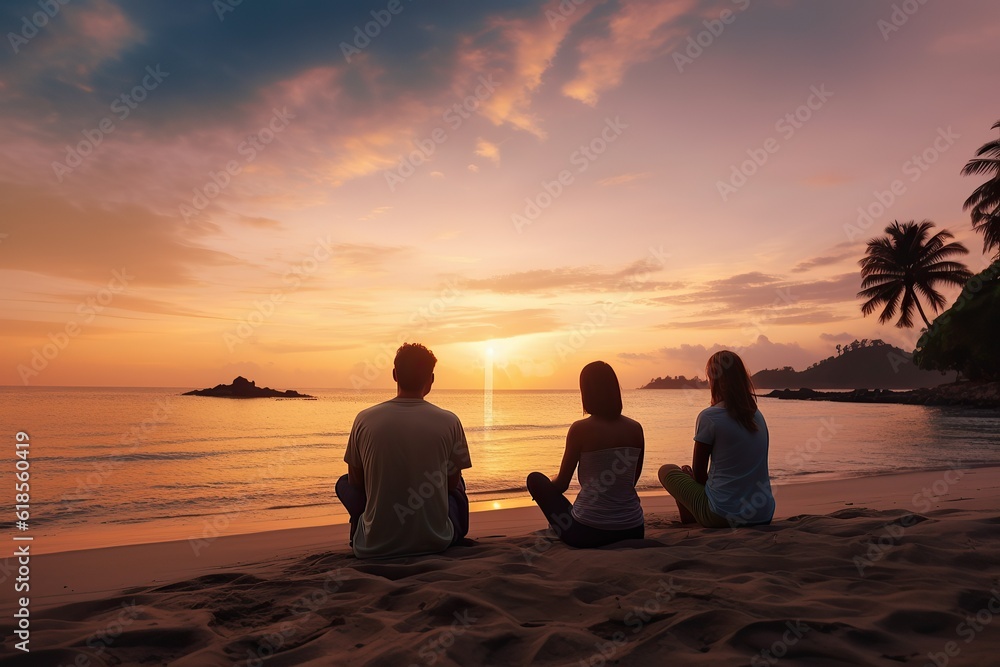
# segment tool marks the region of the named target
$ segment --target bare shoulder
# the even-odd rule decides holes
[[[622,415],[621,419],[627,429],[631,432],[637,435],[641,436],[643,433],[643,429],[641,424],[637,421],[629,417]]]
[[[571,423],[567,433],[567,443],[573,445],[582,445],[593,440],[597,434],[595,422],[590,416]]]

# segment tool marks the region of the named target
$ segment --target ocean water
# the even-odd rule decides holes
[[[337,523],[346,519],[332,488],[346,468],[342,458],[350,428],[357,411],[393,395],[384,391],[308,390],[317,400],[254,399],[240,400],[180,396],[179,389],[127,388],[38,388],[0,387],[0,431],[11,453],[0,475],[5,489],[14,486],[14,435],[21,430],[31,435],[31,531],[38,552],[173,539],[192,539],[289,526]],[[990,410],[792,401],[760,399],[770,433],[770,472],[776,482],[858,476],[890,471],[1000,462],[1000,415]],[[472,500],[507,506],[527,498],[523,480],[530,471],[556,474],[569,425],[583,416],[577,391],[496,391],[490,404],[479,391],[433,391],[427,399],[458,414],[466,429],[474,467],[465,473]],[[660,489],[655,474],[661,463],[690,463],[695,416],[708,402],[708,391],[634,390],[624,393],[625,413],[643,424],[647,449],[640,489]]]

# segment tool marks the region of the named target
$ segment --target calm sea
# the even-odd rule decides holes
[[[345,518],[332,489],[336,478],[347,470],[342,458],[353,419],[358,410],[392,396],[385,391],[309,390],[318,400],[236,400],[180,396],[177,389],[0,387],[0,432],[7,441],[8,457],[0,478],[9,491],[13,485],[15,432],[22,430],[31,435],[31,528],[37,552],[239,533],[284,526],[335,523]],[[775,481],[857,476],[887,471],[938,467],[954,463],[1000,462],[1000,419],[995,411],[932,407],[760,400],[771,434],[770,469]],[[427,398],[459,415],[466,429],[475,468],[465,474],[473,500],[508,507],[525,498],[524,479],[534,469],[553,476],[557,471],[568,425],[582,416],[578,391],[496,391],[489,412],[482,391],[435,391]],[[635,390],[625,392],[625,413],[644,424],[647,450],[640,488],[659,489],[655,471],[663,462],[689,463],[695,416],[708,402],[708,391]]]

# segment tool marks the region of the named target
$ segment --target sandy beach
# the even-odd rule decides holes
[[[475,512],[470,536],[475,543],[436,555],[381,561],[358,561],[346,547],[346,526],[312,527],[219,538],[196,553],[187,541],[48,554],[32,559],[29,655],[14,650],[8,612],[4,612],[4,665],[73,665],[162,664],[191,665],[661,665],[770,665],[995,664],[1000,625],[990,622],[1000,610],[1000,510],[1000,467],[955,469],[777,486],[778,511],[773,525],[735,531],[681,527],[669,495],[644,495],[647,541],[604,550],[576,551],[550,539],[536,507]]]

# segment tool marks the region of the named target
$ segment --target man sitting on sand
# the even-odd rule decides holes
[[[441,552],[465,537],[469,528],[469,503],[461,471],[472,466],[464,429],[457,416],[424,400],[434,381],[433,371],[437,360],[431,351],[419,344],[404,344],[397,350],[392,377],[397,382],[397,397],[361,411],[355,419],[344,456],[349,471],[336,483],[336,494],[350,514],[353,552],[359,558],[387,557]]]

